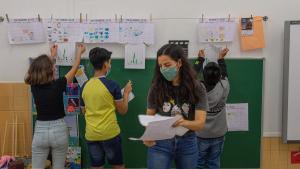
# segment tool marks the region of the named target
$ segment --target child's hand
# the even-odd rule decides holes
[[[132,90],[132,81],[131,83],[130,79],[124,88],[124,93],[129,94]]]
[[[200,49],[202,50],[199,50],[198,55],[199,59],[200,57],[204,58],[205,57],[205,53],[204,49]]]
[[[144,140],[143,143],[145,145],[148,147],[151,147],[157,144],[156,143],[155,141],[150,141],[146,140],[148,141]]]
[[[221,50],[220,51],[219,55],[219,59],[224,59],[224,58],[227,54],[229,51],[229,49],[227,47]]]
[[[81,55],[85,52],[86,48],[83,44],[79,44],[77,47],[78,53]]]
[[[54,58],[52,59],[56,58],[57,54],[57,50],[58,46],[57,45],[53,45],[50,49],[51,54],[51,58]]]

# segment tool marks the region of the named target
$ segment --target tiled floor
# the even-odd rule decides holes
[[[263,137],[262,148],[262,169],[300,169],[300,164],[291,164],[291,151],[300,150],[300,144],[283,144],[281,138],[277,137],[265,137],[264,139]]]

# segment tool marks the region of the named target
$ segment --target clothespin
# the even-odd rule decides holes
[[[228,17],[228,22],[230,22],[231,17],[230,13]]]
[[[82,13],[80,13],[80,23],[82,23]]]
[[[117,22],[117,14],[115,14],[115,22]]]
[[[38,14],[38,21],[41,22],[40,14]]]
[[[152,22],[152,14],[150,14],[150,22]]]
[[[124,21],[123,20],[123,16],[121,14],[120,18],[120,22]]]
[[[4,17],[0,16],[0,22],[3,22],[4,21]]]
[[[253,17],[251,13],[251,18],[250,16],[251,20],[253,20]]]
[[[51,21],[50,19],[51,23],[53,19],[53,15],[51,13]]]
[[[7,22],[9,22],[9,18],[7,13],[6,16]]]
[[[86,23],[88,19],[87,14],[86,12]]]
[[[202,22],[204,22],[204,14],[202,14]]]
[[[268,16],[264,16],[263,19],[264,21],[268,21]]]

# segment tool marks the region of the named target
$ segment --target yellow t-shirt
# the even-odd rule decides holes
[[[85,115],[86,125],[86,129],[85,138],[90,141],[101,141],[110,139],[120,134],[120,128],[118,124],[116,116],[116,112],[115,101],[121,101],[122,99],[121,89],[117,83],[113,81],[107,79],[103,76],[98,78],[92,78],[83,86],[81,95],[82,99],[82,104],[85,108],[86,112]]]

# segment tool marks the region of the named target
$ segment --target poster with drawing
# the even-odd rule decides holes
[[[65,164],[65,168],[68,169],[80,169],[81,167],[81,147],[73,146],[72,147],[68,147],[67,156]]]
[[[75,77],[80,87],[82,87],[85,82],[88,81],[88,78],[85,72],[84,66],[82,65],[80,65],[78,70],[77,71],[75,75]]]
[[[211,42],[231,42],[233,41],[235,36],[237,33],[237,23],[233,20],[228,20],[228,18],[209,18],[200,21],[198,27],[198,39],[200,43]]]
[[[149,22],[146,21],[148,20],[142,19],[127,19],[123,21],[122,21],[119,26],[119,42],[122,43],[141,44],[139,43],[153,44],[154,42],[154,27],[153,23]]]
[[[43,24],[36,18],[32,18],[28,19],[11,19],[8,23],[8,36],[9,44],[25,44],[42,43],[46,42],[46,36],[44,30]]]
[[[83,30],[84,43],[118,43],[119,41],[119,23],[113,21],[109,19],[101,19],[97,20],[90,20],[86,23],[83,24],[84,32]]]
[[[248,110],[248,103],[236,103],[234,104],[226,104],[226,113],[227,119],[228,131],[249,131],[249,127]]]
[[[58,47],[58,53],[56,61],[56,65],[63,66],[69,66],[73,65],[75,57],[76,49],[76,44],[74,43],[57,43]]]
[[[125,62],[124,67],[127,69],[145,69],[145,53],[146,48],[144,44],[135,44],[137,45],[131,44],[127,44],[125,47]]]
[[[47,38],[49,42],[82,42],[83,40],[83,27],[82,29],[83,24],[77,19],[48,19],[46,20]]]
[[[73,116],[65,116],[64,119],[66,123],[69,133],[69,137],[74,137],[78,138],[79,137],[78,130],[78,123],[77,116],[75,115],[71,115]]]

